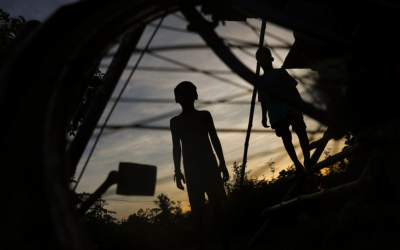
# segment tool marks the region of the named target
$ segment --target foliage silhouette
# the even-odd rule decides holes
[[[2,9],[0,9],[0,50],[4,48],[10,43],[14,40],[17,35],[22,28],[22,27],[26,22],[25,18],[22,16],[12,17],[11,18],[9,13],[8,13]]]
[[[87,228],[97,249],[191,249],[194,245],[193,228],[191,215],[190,211],[184,213],[180,201],[172,201],[167,194],[161,193],[154,202],[155,208],[141,209],[131,215],[126,219],[119,221],[112,217],[114,213],[104,208],[107,204],[102,198],[84,217]],[[295,169],[292,165],[279,171],[274,167],[273,159],[265,164],[270,167],[272,172],[280,171],[276,178],[268,179],[264,178],[260,179],[251,176],[251,171],[247,171],[244,181],[243,189],[240,191],[240,176],[242,165],[236,162],[232,165],[233,174],[225,186],[228,198],[224,205],[229,224],[229,233],[237,245],[232,248],[237,249],[248,241],[261,226],[264,221],[261,217],[262,211],[267,207],[278,204],[285,195],[291,184],[286,182],[285,178],[294,174]],[[314,203],[303,207],[291,213],[283,214],[279,220],[273,225],[273,230],[269,232],[264,248],[273,249],[320,249],[325,237],[338,217],[341,208],[345,201],[339,198],[336,202],[323,203]],[[384,178],[379,186],[384,190],[371,198],[371,204],[365,208],[359,208],[359,215],[351,226],[352,234],[339,245],[338,249],[348,249],[352,246],[362,245],[369,249],[377,248],[379,240],[400,231],[398,225],[400,219],[395,206],[389,202],[382,203],[383,200],[390,200],[390,188]],[[339,162],[308,178],[304,194],[308,194],[357,180],[360,176],[366,164],[370,151],[367,151]],[[210,205],[206,200],[206,211],[204,221],[205,240],[207,244],[216,244],[221,238]],[[347,135],[345,148],[355,144],[355,138]],[[80,201],[90,194],[83,193],[77,195]],[[291,241],[286,239],[290,233]],[[369,247],[364,241],[371,242]],[[384,194],[389,192],[389,198]],[[308,220],[300,219],[305,216]]]
[[[153,223],[163,225],[167,225],[175,222],[174,216],[175,216],[173,212],[177,209],[173,205],[177,204],[175,202],[170,200],[165,194],[162,193],[156,197],[159,199],[154,201],[154,202],[156,206],[157,204],[158,208],[152,208],[154,209],[150,210],[156,214],[153,219]]]
[[[70,127],[69,134],[71,136],[75,136],[77,130],[79,125],[83,120],[98,89],[101,85],[103,83],[102,78],[105,75],[97,68],[82,99],[79,105],[79,108],[74,118],[72,119]]]

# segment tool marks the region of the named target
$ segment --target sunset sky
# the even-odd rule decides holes
[[[180,106],[173,102],[174,96],[173,89],[181,81],[192,81],[197,87],[199,101],[224,99],[226,97],[242,93],[249,93],[230,101],[245,101],[249,104],[221,104],[205,105],[199,109],[211,111],[216,129],[247,129],[249,115],[252,86],[231,72],[220,59],[209,49],[194,49],[159,51],[155,53],[201,70],[224,70],[216,75],[236,83],[239,87],[216,79],[201,73],[183,72],[148,71],[141,68],[135,72],[123,94],[122,98],[159,99],[169,99],[171,103],[131,102],[119,102],[108,124],[112,125],[123,124],[134,124],[147,119],[175,111],[179,114]],[[117,212],[116,217],[123,220],[140,209],[156,207],[153,202],[160,193],[166,194],[173,200],[182,202],[183,211],[190,210],[186,191],[177,190],[173,178],[172,142],[170,132],[165,130],[127,129],[110,133],[106,131],[100,139],[77,189],[77,192],[94,192],[106,178],[109,172],[118,169],[119,162],[132,162],[158,166],[155,197],[123,196],[115,194],[116,186],[112,187],[104,197],[110,205],[106,208]],[[283,169],[292,164],[280,139],[273,133],[251,133],[247,169],[252,171],[253,178],[271,178],[271,171],[265,164],[272,159],[276,168],[275,176]],[[2,8],[13,16],[22,15],[28,20],[35,19],[44,22],[59,6],[75,1],[61,0],[24,0],[15,0],[2,4]],[[149,48],[176,45],[193,45],[204,44],[203,40],[195,33],[188,33],[163,29],[159,29]],[[242,160],[246,133],[236,133],[220,132],[219,135],[228,169],[232,175],[231,169],[233,162]],[[225,26],[219,25],[215,31],[221,36],[257,43],[259,39],[255,32],[243,24],[236,22],[226,22]],[[147,54],[145,54],[139,66],[150,68],[183,68],[183,67]],[[256,62],[254,55],[257,48],[250,48],[244,52],[239,49],[233,49],[234,54],[248,67],[255,72]],[[267,22],[267,31],[291,43],[295,40],[291,31]],[[185,30],[188,23],[178,17],[184,16],[178,12],[178,16],[170,15],[165,18],[162,25],[173,27]],[[281,68],[282,62],[279,57],[285,59],[288,49],[278,49],[272,52],[275,58],[274,67]],[[253,129],[258,130],[262,129],[260,104],[256,102]],[[148,26],[137,47],[144,48],[155,28]],[[127,67],[113,95],[117,97],[132,68]],[[81,172],[82,167],[95,140],[93,136],[78,166],[77,175]],[[342,140],[336,142],[331,141],[326,148],[331,148],[330,155],[344,148]],[[310,131],[318,130],[319,124],[305,115],[305,121]],[[310,102],[312,99],[303,85],[299,83],[298,88],[304,100]],[[169,126],[170,116],[145,125]],[[275,45],[284,46],[285,44],[267,35],[266,44],[273,47]],[[288,70],[290,74],[295,77],[310,73],[310,70]],[[140,54],[136,53],[130,59],[129,66],[134,66]],[[102,124],[113,103],[110,101],[99,124]],[[257,27],[261,26],[261,20],[251,19],[247,21]],[[105,58],[100,65],[107,66],[110,62],[110,58]],[[293,135],[293,144],[298,145],[297,135]],[[314,134],[314,140],[320,139],[322,133]],[[100,67],[103,73],[107,72],[107,67]],[[297,154],[302,155],[301,149],[297,147]],[[151,24],[158,24],[159,20],[154,20]]]

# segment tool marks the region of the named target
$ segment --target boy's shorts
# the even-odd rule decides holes
[[[289,131],[290,133],[289,127],[291,124],[293,132],[298,132],[304,130],[307,128],[303,118],[303,114],[287,114],[286,117],[280,120],[275,124],[274,123],[274,128],[277,136],[280,137]]]
[[[221,202],[227,199],[227,197],[221,176],[221,173],[218,168],[218,164],[215,155],[211,154],[210,156],[199,158],[201,159],[189,159],[191,160],[184,159],[184,164],[186,183],[189,200],[192,210],[199,208],[204,208],[205,204],[205,193],[207,193],[208,199],[211,202]]]

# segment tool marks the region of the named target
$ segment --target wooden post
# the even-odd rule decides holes
[[[302,179],[311,175],[316,172],[317,172],[323,168],[324,168],[350,156],[353,155],[357,154],[369,148],[373,145],[374,141],[367,141],[367,142],[356,144],[339,153],[329,157],[326,159],[314,165],[299,175],[298,176],[292,175],[285,179],[285,181],[291,182],[300,179]]]
[[[254,110],[255,104],[255,100],[257,93],[257,89],[258,88],[254,87],[252,96],[250,113],[248,126],[245,143],[244,146],[245,146],[244,151],[242,164],[240,180],[240,188],[242,191],[244,181],[245,169],[247,162],[247,155],[249,142],[251,131],[253,119]],[[266,20],[263,19],[262,22],[260,37],[259,44],[259,48],[262,48],[264,43],[264,38],[266,26]],[[256,75],[259,76],[260,74],[260,65],[257,61]]]
[[[267,208],[263,211],[262,216],[263,218],[267,218],[273,214],[277,213],[283,210],[289,209],[304,203],[312,202],[324,199],[325,200],[332,200],[337,197],[350,196],[354,195],[358,190],[358,181],[354,181],[349,183],[332,188],[320,191],[312,194],[306,195],[301,195],[295,198]]]

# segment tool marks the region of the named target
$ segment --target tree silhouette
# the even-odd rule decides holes
[[[14,40],[24,24],[26,23],[25,18],[22,16],[14,17],[14,18],[9,16],[11,15],[2,9],[0,9],[0,50],[2,49]]]
[[[116,214],[116,212],[114,211],[109,210],[105,208],[104,207],[109,204],[104,199],[100,198],[99,199],[95,204],[94,206],[90,208],[90,209],[85,215],[86,218],[91,219],[95,219],[101,221],[105,223],[112,223],[117,221],[118,220],[110,215],[112,214]]]
[[[165,194],[162,193],[156,197],[159,199],[154,201],[154,202],[156,206],[157,204],[158,208],[153,208],[151,211],[157,214],[155,215],[154,219],[154,223],[162,225],[168,225],[174,222],[174,219],[175,215],[173,212],[177,210],[177,207],[173,206],[176,204],[175,202],[170,200]]]
[[[117,219],[113,217],[112,218],[112,214],[117,214],[115,213],[117,212],[106,209],[105,206],[109,204],[105,200],[100,197],[90,209],[84,215],[84,219],[87,221],[97,221],[103,223],[113,223],[117,221]],[[92,194],[85,192],[81,193],[75,193],[74,201],[75,203],[75,208],[77,208]]]

